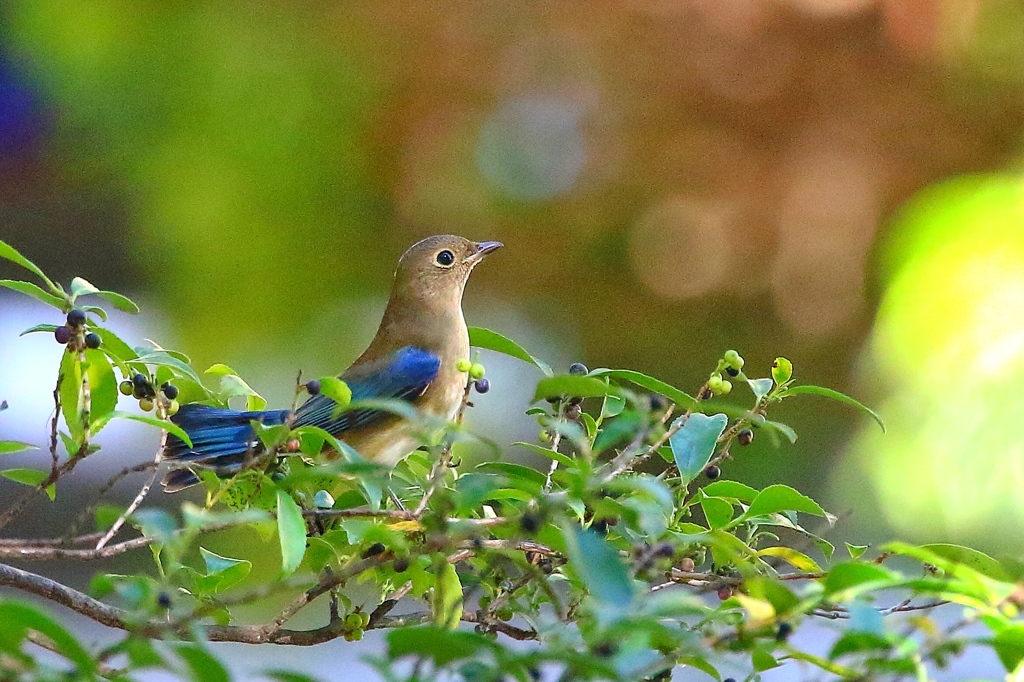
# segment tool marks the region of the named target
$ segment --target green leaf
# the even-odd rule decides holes
[[[58,325],[50,324],[37,324],[25,330],[18,335],[20,336],[24,336],[31,333],[42,332],[53,333],[58,327]]]
[[[522,360],[537,367],[547,376],[554,376],[550,366],[529,353],[515,342],[500,334],[485,328],[477,327],[469,327],[470,346],[497,352]]]
[[[41,612],[26,604],[11,600],[0,601],[0,621],[3,625],[6,636],[19,641],[24,639],[26,631],[32,631],[41,634],[53,644],[57,652],[77,666],[77,677],[84,679],[92,679],[96,666],[90,653],[66,630]],[[17,634],[11,631],[18,630]]]
[[[713,497],[733,498],[745,502],[752,502],[758,494],[757,490],[749,486],[738,482],[726,480],[719,480],[706,485],[702,490],[705,495]]]
[[[100,431],[111,419],[126,419],[150,425],[166,431],[182,440],[190,447],[192,447],[192,443],[190,438],[186,432],[177,425],[169,421],[150,416],[118,411],[112,411],[95,421],[90,428],[90,432],[93,436]]]
[[[774,385],[773,379],[769,378],[762,378],[760,379],[748,379],[747,382],[756,399],[758,402],[771,391]]]
[[[604,376],[627,381],[664,396],[677,405],[685,409],[691,409],[696,403],[695,399],[686,393],[660,380],[637,371],[616,369],[599,368],[590,372],[589,377],[600,377]]]
[[[607,542],[593,531],[581,529],[577,526],[564,526],[562,532],[571,566],[586,586],[591,595],[596,601],[616,609],[625,609],[632,603],[634,596],[634,586],[623,563],[618,554]]]
[[[788,439],[791,443],[795,443],[798,437],[796,432],[792,428],[785,424],[780,422],[769,420],[765,420],[762,425],[763,427],[779,433]]]
[[[246,560],[236,559],[220,556],[200,546],[200,552],[206,564],[207,581],[202,587],[206,587],[206,591],[219,592],[226,590],[240,582],[249,574],[252,564]]]
[[[14,468],[0,471],[0,476],[24,485],[36,487],[48,478],[50,472],[42,470],[27,468]]]
[[[135,349],[138,357],[133,361],[151,365],[170,367],[178,371],[181,375],[189,378],[201,387],[202,381],[196,372],[187,363],[176,357],[166,350],[142,347]]]
[[[435,584],[431,602],[434,625],[450,629],[457,628],[463,614],[463,590],[455,566],[442,559],[442,565],[439,569]]]
[[[351,403],[352,397],[352,391],[345,382],[336,377],[324,377],[320,379],[321,385],[321,393],[335,402],[339,408],[345,408]]]
[[[847,542],[844,543],[849,554],[852,559],[859,559],[869,547],[869,545],[854,545]]]
[[[1005,582],[1011,582],[1012,580],[1002,565],[995,559],[980,551],[967,547],[951,544],[939,543],[935,544],[920,545],[920,549],[929,551],[949,561],[966,566],[988,577]]]
[[[840,392],[830,389],[813,385],[800,385],[787,388],[781,395],[781,397],[805,394],[817,395],[829,398],[856,408],[873,418],[878,424],[884,433],[886,430],[885,424],[879,415],[874,411],[855,399]]]
[[[752,653],[751,659],[752,665],[755,671],[760,672],[776,668],[779,664],[769,651],[762,648],[757,648]]]
[[[691,667],[704,673],[712,677],[717,682],[721,682],[721,677],[717,670],[709,662],[698,656],[683,656],[678,658],[678,664]]]
[[[1008,672],[1014,672],[1024,659],[1024,625],[1012,624],[1001,629],[992,640],[992,647]]]
[[[753,501],[744,516],[748,518],[776,513],[784,511],[794,511],[808,513],[819,516],[827,517],[826,512],[813,500],[788,486],[776,484],[762,490]]]
[[[73,298],[74,297],[96,293],[100,290],[82,277],[76,277],[71,280],[70,290]]]
[[[101,290],[94,293],[98,296],[106,300],[119,310],[131,314],[137,314],[140,310],[137,304],[127,297],[119,293],[107,290]]]
[[[783,546],[774,546],[761,549],[757,552],[760,557],[775,557],[783,560],[799,570],[808,571],[819,572],[821,569],[816,562],[805,554],[791,548]]]
[[[607,394],[603,402],[601,412],[601,418],[604,419],[617,416],[623,412],[626,403],[624,397],[612,394]],[[604,427],[606,432],[608,427]]]
[[[41,269],[15,249],[5,242],[0,239],[0,257],[13,262],[27,269],[35,274],[43,280],[51,291],[57,291],[57,289],[52,281],[43,273]]]
[[[700,501],[701,506],[707,520],[710,528],[720,528],[726,525],[732,520],[733,512],[733,505],[725,500],[718,498],[702,495]]]
[[[198,645],[188,644],[172,645],[175,652],[186,664],[191,674],[191,679],[195,682],[230,682],[230,675],[221,663],[210,653]]]
[[[16,441],[0,441],[0,455],[14,453],[31,449],[38,449],[37,446]]]
[[[567,374],[548,377],[538,382],[533,399],[534,402],[551,398],[558,398],[579,397],[583,398],[602,397],[608,393],[608,387],[605,381],[586,376],[571,375]]]
[[[825,592],[829,595],[861,585],[871,583],[878,583],[882,584],[891,583],[898,579],[898,575],[877,564],[857,561],[838,563],[831,568],[824,581]]]
[[[454,661],[477,656],[477,651],[491,649],[495,646],[485,637],[476,633],[450,630],[434,626],[400,628],[390,631],[387,636],[389,659],[397,659],[407,655],[430,658],[436,666],[445,666]]]
[[[307,532],[301,509],[285,490],[277,489],[277,515],[278,529],[282,559],[282,570],[283,576],[291,575],[299,566],[305,553]]]
[[[115,410],[118,400],[118,390],[117,379],[109,360],[101,350],[95,349],[86,349],[85,354],[90,393],[90,422],[94,422]]]
[[[701,413],[693,413],[688,416],[680,429],[670,437],[669,443],[683,483],[688,483],[696,478],[706,467],[715,449],[718,439],[724,431],[728,422],[728,417],[723,414],[708,416]],[[678,424],[684,417],[680,416],[673,425]]]
[[[535,453],[550,459],[558,461],[561,464],[568,467],[574,465],[574,460],[569,456],[541,446],[533,443],[519,441],[512,443],[512,445],[526,448]]]
[[[27,295],[60,310],[64,309],[66,303],[64,299],[48,292],[36,285],[28,282],[13,280],[0,280],[0,287],[4,287]]]

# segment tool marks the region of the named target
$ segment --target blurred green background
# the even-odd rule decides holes
[[[785,480],[847,517],[837,538],[954,541],[1017,554],[1024,548],[1024,450],[1018,429],[1024,406],[1024,184],[1019,167],[1024,129],[1024,5],[1016,0],[645,0],[586,3],[232,2],[24,2],[0,3],[0,235],[64,282],[75,274],[139,298],[146,317],[124,334],[138,343],[145,335],[190,354],[200,370],[217,361],[231,365],[274,402],[287,402],[297,368],[315,375],[341,371],[372,336],[400,252],[423,235],[448,231],[507,244],[474,275],[465,301],[469,322],[502,331],[564,369],[569,362],[638,369],[694,392],[723,350],[734,346],[762,376],[777,354],[793,359],[799,379],[844,390],[879,408],[891,427],[884,437],[856,412],[812,398],[783,406],[778,416],[800,432],[798,444],[777,449],[759,438],[725,473],[756,486]],[[531,369],[495,360],[494,388],[472,418],[478,427],[530,435],[529,420],[509,420],[527,406]],[[13,315],[14,298],[2,297],[0,312]],[[4,352],[26,342],[6,334]]]

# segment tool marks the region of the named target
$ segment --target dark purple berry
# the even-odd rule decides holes
[[[660,412],[666,409],[667,405],[665,398],[658,394],[651,394],[649,397],[649,402],[651,410],[658,412]]]
[[[175,386],[165,382],[162,386],[161,389],[163,393],[169,400],[173,400],[177,398],[179,394],[178,388]]]
[[[728,375],[732,377],[738,376],[740,370],[732,366],[728,366],[725,370]]]
[[[719,478],[721,472],[718,466],[714,465],[709,465],[704,471],[705,476],[710,480],[715,480]]]
[[[663,543],[656,547],[654,552],[655,556],[663,558],[671,558],[674,554],[674,547],[669,543]]]
[[[582,410],[580,404],[570,404],[565,411],[565,415],[567,419],[575,421],[581,416]]]
[[[740,431],[737,435],[737,440],[740,445],[745,446],[750,444],[754,438],[754,434],[752,430],[747,428]]]
[[[478,393],[483,394],[487,393],[490,389],[489,380],[486,378],[481,378],[475,381],[475,388]]]
[[[54,332],[54,336],[57,342],[65,346],[70,340],[72,336],[72,330],[67,326],[59,326]]]
[[[90,349],[98,349],[102,342],[100,335],[94,332],[90,332],[86,334],[84,339],[86,347]]]
[[[730,598],[732,595],[732,589],[728,586],[724,585],[718,588],[717,593],[718,598],[723,601]]]
[[[712,390],[708,386],[704,386],[699,394],[698,398],[701,400],[708,400],[712,398],[714,394]]]
[[[313,396],[318,395],[321,391],[321,382],[318,380],[313,380],[306,383],[306,390],[309,395]]]
[[[74,328],[82,326],[86,320],[86,314],[81,309],[72,309],[67,315],[67,326]]]
[[[167,592],[161,591],[157,597],[157,602],[160,608],[166,609],[171,607],[172,602],[171,597]]]
[[[588,374],[589,372],[588,368],[583,363],[577,362],[572,364],[569,368],[569,373],[573,375],[578,375],[580,376]]]

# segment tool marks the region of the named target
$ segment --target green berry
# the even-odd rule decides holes
[[[365,612],[360,612],[359,614],[361,621],[361,628],[365,629],[365,627],[369,624],[370,618],[370,614]]]
[[[473,363],[469,369],[469,373],[472,378],[477,380],[483,378],[485,373],[485,369],[483,365],[479,363]]]
[[[724,383],[722,376],[718,373],[713,373],[707,381],[707,385],[714,395],[722,392],[722,387]]]
[[[463,358],[457,361],[456,365],[456,369],[460,372],[468,372],[471,370],[473,363],[469,359]]]
[[[792,378],[793,372],[793,366],[791,361],[783,357],[777,357],[772,365],[772,377],[776,385],[781,385],[787,382]]]
[[[589,373],[587,366],[579,362],[577,362],[572,364],[569,368],[569,373],[573,375],[577,375],[581,376],[586,375]]]
[[[352,612],[348,614],[345,619],[345,626],[350,629],[358,629],[362,627],[362,620],[359,613]]]
[[[730,393],[733,387],[732,383],[727,380],[722,380],[720,389],[718,392],[723,395],[726,395]]]
[[[738,371],[744,366],[744,360],[736,350],[729,350],[724,354],[723,359],[728,366]]]
[[[119,383],[119,390],[122,395],[128,396],[133,394],[134,386],[130,380],[125,380]]]
[[[549,443],[553,441],[553,437],[550,431],[546,429],[540,431],[539,440],[543,443]]]
[[[143,411],[148,412],[152,411],[154,407],[154,401],[148,398],[144,398],[139,401],[139,406]]]
[[[177,400],[170,400],[167,405],[166,410],[167,416],[173,416],[180,410],[180,406]]]

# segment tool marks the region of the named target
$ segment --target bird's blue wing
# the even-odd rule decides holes
[[[352,392],[352,400],[384,399],[411,400],[421,395],[436,377],[440,367],[440,358],[431,352],[411,346],[402,348],[376,361],[355,366],[342,375]],[[308,399],[296,412],[294,426],[317,426],[336,436],[348,430],[369,425],[388,416],[388,412],[371,409],[353,409],[335,416],[336,402],[322,394]]]

